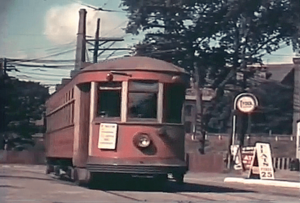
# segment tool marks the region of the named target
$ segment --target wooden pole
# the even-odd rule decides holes
[[[94,48],[93,59],[93,63],[97,63],[98,54],[99,42],[99,38],[100,22],[100,18],[98,18],[97,21],[97,26],[95,36],[95,43]]]

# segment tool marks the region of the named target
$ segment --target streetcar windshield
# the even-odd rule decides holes
[[[182,121],[182,110],[185,97],[185,88],[183,85],[179,84],[165,84],[164,87],[164,122],[169,123],[181,123]]]
[[[129,82],[128,91],[128,119],[140,118],[153,119],[157,119],[157,102],[158,86],[158,82],[156,81],[131,81]]]
[[[98,101],[97,116],[100,117],[120,117],[121,107],[121,91],[122,83],[120,82],[106,82],[104,83],[99,83],[98,90]]]

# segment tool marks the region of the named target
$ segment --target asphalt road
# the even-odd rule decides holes
[[[0,203],[28,202],[51,203],[84,202],[134,202],[138,201],[157,202],[178,202],[227,201],[235,202],[246,201],[250,201],[263,202],[267,201],[286,202],[299,202],[300,196],[298,189],[284,188],[253,186],[246,186],[235,184],[225,184],[223,174],[187,174],[184,185],[179,185],[174,182],[170,181],[163,188],[157,189],[152,182],[146,182],[130,180],[115,180],[106,186],[100,186],[96,189],[90,189],[76,186],[71,182],[56,179],[50,176],[44,174],[44,167],[38,166],[30,166],[16,167],[0,165]]]

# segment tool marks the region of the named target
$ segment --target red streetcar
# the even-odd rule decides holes
[[[45,136],[47,167],[47,173],[54,173],[59,176],[63,171],[79,184],[85,184],[91,181],[95,175],[103,175],[114,174],[158,178],[166,181],[170,173],[177,182],[182,182],[187,169],[184,146],[185,135],[183,121],[183,105],[185,98],[185,91],[188,80],[188,75],[184,70],[172,64],[159,60],[146,57],[133,56],[105,61],[82,68],[72,79],[53,94],[46,102],[46,118],[47,128]]]

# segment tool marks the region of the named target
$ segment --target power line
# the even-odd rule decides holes
[[[109,35],[107,34],[111,34],[109,33],[117,29],[123,25],[124,23],[128,21],[129,20],[126,20],[122,22],[115,27],[110,30],[105,32],[103,35],[104,36]],[[126,34],[121,37],[124,37],[126,35],[128,34]]]
[[[113,12],[120,12],[125,13],[125,11],[118,10],[106,9],[100,7],[96,7],[85,3],[83,3],[79,1],[73,0],[69,0],[79,4],[87,7],[92,9],[96,11]]]
[[[16,77],[20,77],[22,79],[31,79],[35,80],[50,81],[58,81],[62,78],[57,79],[51,78],[43,78],[39,77],[39,78],[33,76],[21,75],[16,75]]]
[[[29,72],[27,72],[22,70],[20,71],[21,73],[30,74],[36,75],[47,76],[62,77],[66,77],[66,75],[61,75],[53,74],[49,73],[51,74],[47,73],[43,74],[43,73]]]
[[[61,68],[72,68],[75,66],[73,65],[46,65],[42,64],[44,65],[27,64],[15,63],[10,63],[13,65],[17,66],[32,67],[47,68],[56,68],[54,69]]]
[[[47,58],[54,56],[57,56],[72,52],[76,50],[76,48],[73,48],[73,49],[65,51],[50,55],[38,58],[34,59],[35,60]]]
[[[7,58],[7,61],[10,62],[28,62],[43,63],[66,63],[75,62],[75,60],[74,59],[64,60],[49,60],[33,59],[13,59]]]

